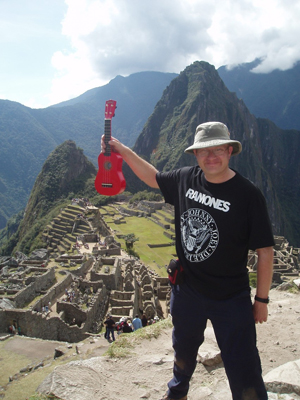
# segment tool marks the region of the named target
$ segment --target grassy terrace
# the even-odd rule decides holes
[[[175,247],[174,245],[158,248],[160,247],[150,248],[147,244],[172,244],[172,241],[165,236],[163,228],[146,218],[142,217],[135,217],[133,216],[125,218],[126,223],[116,224],[114,221],[122,216],[118,213],[114,207],[107,206],[100,209],[101,214],[108,225],[114,230],[116,235],[126,235],[132,233],[134,233],[139,240],[134,243],[134,250],[138,253],[141,260],[147,265],[148,265],[162,276],[167,276],[164,266],[169,263],[170,259],[176,257]],[[121,244],[123,249],[125,249],[125,240],[116,238]]]

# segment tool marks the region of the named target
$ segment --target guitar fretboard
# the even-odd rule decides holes
[[[111,156],[111,146],[107,143],[110,141],[111,137],[111,119],[105,119],[104,134],[104,142],[106,146],[106,151],[105,149],[104,155],[108,157]]]

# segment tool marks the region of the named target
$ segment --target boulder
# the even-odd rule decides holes
[[[280,393],[294,393],[300,396],[300,359],[295,361],[291,361],[276,368],[267,373],[264,377],[264,380],[266,387],[269,392]]]
[[[46,249],[40,248],[42,249],[38,249],[32,252],[29,258],[29,260],[47,260],[48,256],[48,250]]]
[[[101,358],[94,358],[84,361],[72,362],[66,365],[56,367],[52,373],[44,380],[38,388],[37,391],[42,394],[55,396],[67,400],[87,400],[99,398],[99,393],[103,393],[103,382],[105,388],[105,379],[104,372],[105,368],[103,367]],[[109,386],[106,394],[109,395]]]
[[[205,339],[204,343],[200,346],[198,353],[198,361],[202,363],[203,365],[208,366],[214,366],[222,362],[222,360],[220,350],[216,341],[215,335],[212,327],[207,327],[205,331]]]
[[[296,286],[300,289],[300,279],[296,279],[293,281]]]

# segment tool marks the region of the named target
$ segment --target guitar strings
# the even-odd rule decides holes
[[[111,157],[111,147],[108,143],[111,137],[111,119],[105,119],[105,142],[106,146],[105,155],[107,157]],[[104,170],[105,168],[104,177],[105,181],[104,183],[108,184],[111,180],[111,169],[109,164],[109,160],[105,160]]]

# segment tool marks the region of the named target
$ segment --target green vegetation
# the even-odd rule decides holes
[[[53,357],[49,356],[42,360],[35,357],[34,352],[29,356],[22,355],[16,350],[8,350],[10,339],[0,342],[0,352],[1,356],[0,371],[0,386],[5,389],[5,400],[42,400],[55,399],[57,397],[45,396],[33,393],[39,384],[58,366],[63,365],[71,361],[80,359],[79,355],[75,354],[73,349],[68,349],[65,354],[65,355],[57,359],[53,359]],[[26,366],[34,366],[42,361],[44,362],[44,367],[23,374],[19,374],[19,371]],[[17,374],[16,379],[9,383],[9,377],[14,376]]]
[[[105,354],[106,355],[112,358],[122,358],[127,356],[130,354],[130,350],[133,348],[133,344],[129,337],[130,333],[126,334],[122,333],[118,338],[118,340],[112,343],[109,348]]]
[[[155,201],[162,201],[163,199],[162,195],[159,193],[154,192],[156,191],[151,191],[145,190],[134,194],[131,198],[129,202],[129,204],[133,204],[135,202],[142,201],[140,200]]]
[[[176,254],[174,243],[164,235],[164,229],[149,219],[149,218],[129,216],[124,218],[127,223],[116,224],[114,218],[118,219],[121,216],[116,213],[115,207],[108,206],[99,209],[105,220],[115,232],[117,240],[120,242],[122,247],[126,250],[125,237],[133,232],[139,239],[134,245],[134,250],[145,264],[150,266],[158,272],[162,276],[167,276],[165,268],[160,268],[168,264],[171,258],[173,258]],[[165,247],[149,247],[148,244],[157,245],[165,244]]]
[[[1,355],[0,372],[0,386],[3,386],[7,384],[9,380],[9,377],[12,376],[19,370],[30,363],[30,360],[25,356],[20,355],[6,350],[5,347],[5,342],[0,342]]]
[[[297,294],[299,293],[299,289],[297,285],[291,280],[290,283],[291,286],[290,287],[288,290],[289,293]]]
[[[164,329],[172,327],[171,319],[166,319],[138,330],[131,333],[126,334],[122,333],[117,340],[111,344],[108,350],[104,355],[106,355],[112,358],[122,358],[126,357],[131,354],[131,352],[134,347],[134,345],[139,343],[143,340],[148,340],[157,339]]]
[[[1,363],[0,368],[0,384],[5,390],[5,400],[54,400],[58,397],[38,394],[33,392],[42,381],[53,371],[55,367],[68,363],[75,360],[89,358],[88,352],[85,356],[74,355],[73,349],[69,349],[65,355],[55,360],[49,357],[44,360],[45,366],[25,374],[21,375],[15,380],[8,384],[10,376],[14,376],[19,370],[25,366],[34,364],[33,360],[25,356],[21,356],[13,351],[7,351],[5,348],[8,342],[0,342]],[[163,331],[167,328],[171,328],[172,324],[171,319],[165,319],[154,324],[138,330],[129,334],[122,334],[117,337],[117,340],[110,345],[108,351],[103,355],[115,358],[123,358],[133,354],[135,345],[139,344],[143,340],[156,340]]]
[[[32,109],[15,102],[0,99],[0,120],[1,142],[0,173],[0,229],[4,228],[8,219],[26,206],[32,188],[45,160],[53,149],[67,139],[71,139],[84,149],[86,155],[96,166],[100,148],[101,135],[104,129],[104,110],[107,93],[107,87],[111,85],[118,100],[118,109],[112,123],[114,133],[125,145],[132,146],[165,88],[177,74],[152,72],[144,72],[126,77],[118,77],[107,85],[89,91],[78,98],[63,103],[57,106],[40,109]]]
[[[76,147],[75,143],[69,140],[57,147],[49,156],[43,166],[42,170],[37,178],[32,191],[25,211],[23,220],[18,219],[19,226],[17,232],[10,236],[4,235],[0,254],[3,255],[10,255],[17,250],[28,254],[37,248],[43,247],[44,244],[41,238],[45,226],[51,221],[54,216],[58,214],[57,210],[66,206],[74,194],[80,195],[84,196],[87,182],[91,187],[91,180],[95,177],[96,171],[95,167],[87,159],[83,154],[82,149]]]

